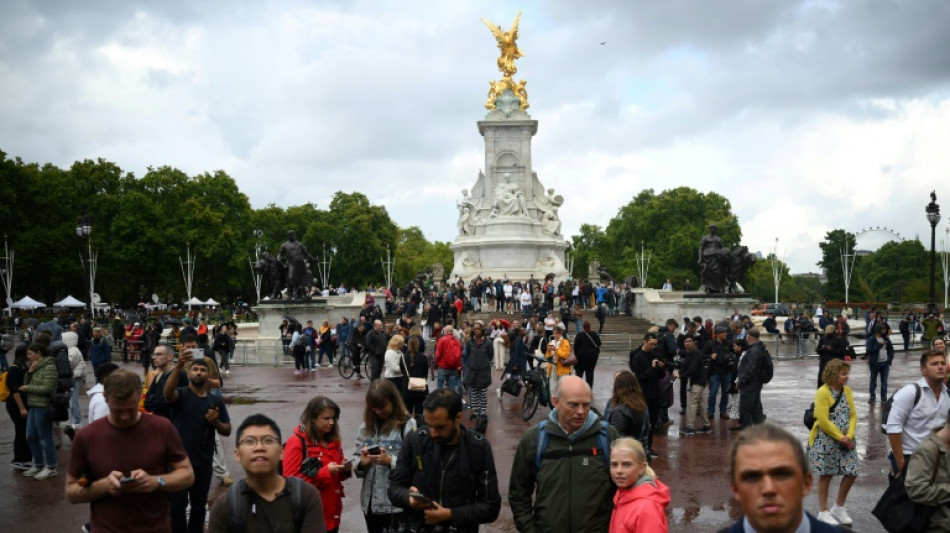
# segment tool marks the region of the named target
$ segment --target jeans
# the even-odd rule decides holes
[[[731,383],[731,374],[711,374],[709,377],[710,393],[707,406],[707,414],[711,416],[715,414],[716,408],[716,397],[721,388],[721,397],[719,403],[719,408],[720,414],[728,414],[728,393]]]
[[[578,318],[574,320],[576,328],[575,336],[580,335],[583,330],[582,329],[582,323],[583,321],[579,318]]]
[[[449,389],[458,390],[459,386],[459,376],[457,371],[455,370],[443,368],[438,368],[437,385],[438,388],[448,387]]]
[[[330,364],[333,365],[333,361],[334,357],[332,351],[332,347],[331,343],[325,343],[320,345],[319,350],[319,356],[318,363],[322,365],[323,361],[324,354],[326,354]]]
[[[880,389],[882,402],[887,400],[887,384],[890,366],[889,364],[878,364],[870,363],[869,366],[870,371],[869,386],[870,399],[873,401],[875,398],[875,390],[878,377],[880,375]]]
[[[765,417],[761,401],[761,389],[745,389],[740,391],[739,397],[740,423],[740,428],[745,428],[755,424],[759,424],[765,421]]]
[[[192,463],[195,479],[191,488],[168,494],[172,529],[173,533],[203,533],[208,495],[212,478],[212,465],[199,465]],[[186,511],[190,501],[190,513],[186,518]]]
[[[33,458],[33,463],[35,467],[45,466],[51,469],[56,469],[57,463],[56,448],[53,439],[53,430],[48,407],[31,407],[28,411],[26,430],[26,435]]]
[[[74,377],[70,401],[70,422],[74,428],[78,428],[81,424],[81,413],[79,403],[79,397],[84,380],[84,377]]]
[[[309,361],[308,369],[312,369],[317,367],[317,353],[315,350],[311,349],[305,357],[305,361]]]
[[[474,312],[479,312],[480,310],[480,303],[478,297],[470,297],[470,303]]]

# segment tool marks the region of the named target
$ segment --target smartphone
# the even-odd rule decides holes
[[[344,461],[344,466],[347,467],[351,466],[354,462],[355,458],[351,458]]]
[[[204,353],[204,349],[202,348],[194,348],[192,352],[192,358],[195,359],[199,359],[204,358],[205,354]]]
[[[409,492],[409,496],[418,500],[422,503],[428,506],[431,506],[435,503],[431,499],[418,492]]]
[[[133,483],[135,481],[134,477],[129,476],[127,477],[123,477],[119,479],[120,484],[124,485],[127,484]]]
[[[379,455],[381,454],[381,450],[380,446],[374,446],[370,448],[367,450],[368,455]]]

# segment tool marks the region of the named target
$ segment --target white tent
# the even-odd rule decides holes
[[[53,304],[53,307],[72,308],[83,308],[87,305],[83,302],[78,300],[70,295],[67,296],[67,297]]]
[[[202,301],[196,297],[192,297],[191,299],[183,303],[186,305],[198,306],[207,305]]]
[[[10,307],[14,309],[28,309],[33,308],[46,307],[45,303],[37,301],[28,296],[26,296],[18,301],[13,303]]]
[[[205,305],[212,306],[218,306],[221,304],[212,298],[209,298],[208,300],[204,302]]]

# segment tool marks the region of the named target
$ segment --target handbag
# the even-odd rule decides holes
[[[68,393],[57,392],[50,395],[49,405],[48,407],[50,420],[54,422],[60,422],[68,420],[69,416],[68,409],[69,397]]]
[[[889,485],[871,512],[880,522],[889,533],[909,533],[923,531],[927,528],[934,511],[934,507],[913,502],[907,495],[905,487],[905,480],[907,469],[907,463],[904,468]],[[940,468],[940,454],[931,479],[932,485]]]
[[[571,350],[569,356],[562,361],[561,364],[563,366],[572,367],[577,364],[577,358],[572,345]]]
[[[812,429],[816,421],[814,414],[815,405],[813,401],[808,409],[804,410],[803,421],[806,428],[810,430]],[[829,410],[829,415],[833,412],[840,401],[842,396],[844,395],[844,391],[842,389],[842,393],[837,397],[832,405]]]
[[[511,376],[502,383],[501,387],[501,391],[516,397],[520,395],[522,387],[522,383],[521,380],[513,376]]]
[[[405,362],[404,356],[400,356],[400,361],[405,371],[405,374],[407,378],[407,387],[408,391],[417,392],[425,392],[427,389],[427,381],[425,378],[411,377]]]

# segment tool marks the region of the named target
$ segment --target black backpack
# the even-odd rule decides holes
[[[50,355],[54,359],[58,375],[57,392],[69,391],[72,387],[73,373],[69,362],[68,349],[64,342],[60,341],[53,341],[48,348]]]
[[[247,524],[248,504],[246,491],[247,487],[245,479],[241,479],[228,489],[230,525],[230,532],[235,533],[243,533],[246,529]],[[295,532],[301,533],[304,516],[303,489],[305,483],[301,478],[290,477],[285,479],[291,493],[291,503],[293,512],[294,528]]]
[[[882,411],[881,418],[881,432],[886,435],[887,434],[886,427],[896,392],[888,399]],[[915,389],[915,395],[912,409],[916,407],[921,398],[922,391],[920,386],[916,382],[911,384]]]
[[[758,377],[761,384],[766,384],[770,382],[774,375],[774,366],[772,358],[768,350],[763,347],[761,358],[761,363]]]

